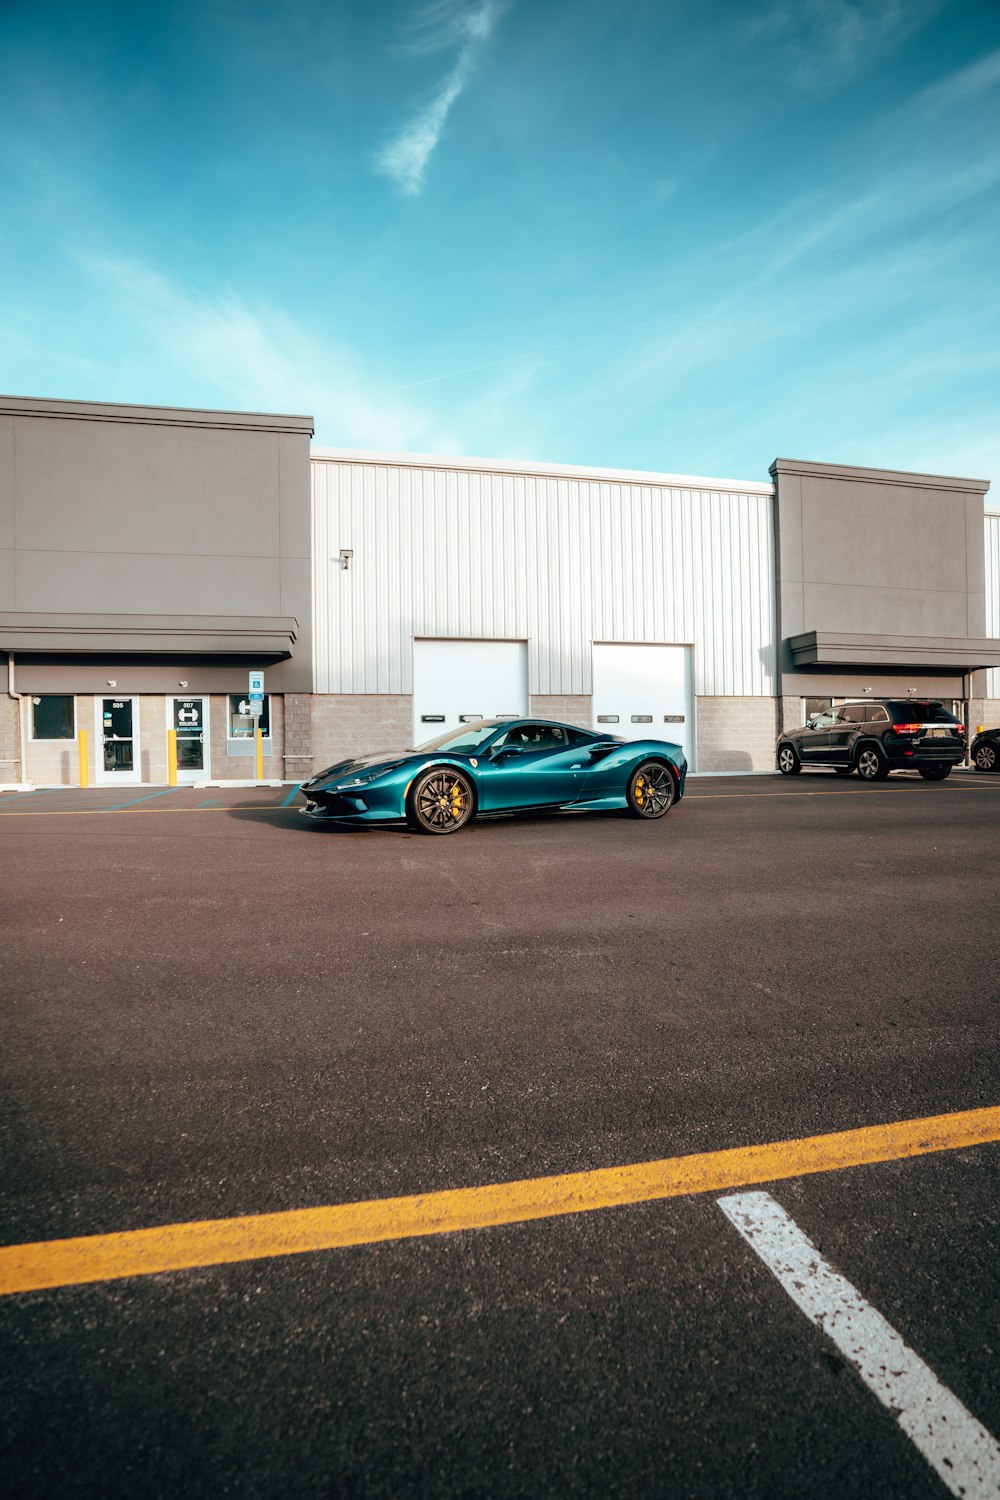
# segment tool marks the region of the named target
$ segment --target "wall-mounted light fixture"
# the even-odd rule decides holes
[[[117,679],[107,679],[107,685],[112,688],[117,688]]]
[[[188,680],[179,680],[178,685],[182,688],[188,688]]]
[[[351,561],[354,555],[353,549],[345,548],[341,548],[339,553],[342,566],[345,572],[349,569]]]

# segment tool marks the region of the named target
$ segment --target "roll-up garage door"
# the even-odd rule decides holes
[[[521,717],[527,714],[526,643],[494,640],[419,639],[414,641],[414,744],[418,745],[475,718]]]
[[[683,748],[689,764],[693,764],[693,737],[690,646],[668,645],[595,643],[593,650],[593,686],[594,728],[628,739],[654,738],[679,743]]]

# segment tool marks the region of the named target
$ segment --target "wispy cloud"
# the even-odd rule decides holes
[[[462,444],[450,420],[438,422],[436,414],[390,393],[351,351],[305,327],[284,311],[255,304],[253,308],[236,291],[224,286],[192,287],[146,263],[100,254],[84,254],[78,259],[102,305],[105,320],[115,325],[118,337],[136,351],[134,364],[116,369],[128,400],[142,399],[141,393],[152,388],[160,393],[146,398],[241,409],[302,412],[315,416],[318,441],[351,447],[418,448],[455,452]]]
[[[947,0],[793,0],[771,0],[744,24],[742,41],[766,44],[784,77],[801,91],[826,93],[880,60],[882,56],[925,25],[938,13]]]
[[[422,56],[457,50],[457,56],[453,67],[435,93],[413,118],[380,149],[375,158],[376,170],[390,179],[405,196],[417,196],[423,188],[428,162],[439,141],[449,114],[479,65],[483,51],[510,0],[480,0],[471,6],[459,0],[432,0],[418,11],[411,24],[406,50]]]

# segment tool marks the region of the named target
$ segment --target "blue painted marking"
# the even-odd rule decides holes
[[[126,803],[109,806],[101,809],[103,811],[124,810],[140,802],[167,795],[177,790],[176,786],[167,788],[136,798],[131,799]]]
[[[291,804],[298,793],[300,789],[301,784],[297,784],[290,792],[281,804],[281,807],[286,807]]]
[[[222,805],[215,799],[209,799],[199,803],[197,807],[204,808],[214,807]]]

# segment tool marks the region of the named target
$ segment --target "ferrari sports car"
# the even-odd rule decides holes
[[[361,825],[405,822],[415,831],[431,834],[454,833],[479,815],[542,809],[626,809],[636,817],[655,820],[665,815],[684,793],[687,763],[680,745],[651,739],[630,741],[546,720],[496,719],[468,722],[412,750],[383,752],[346,760],[325,770],[301,785],[307,806],[301,810],[316,819]]]

